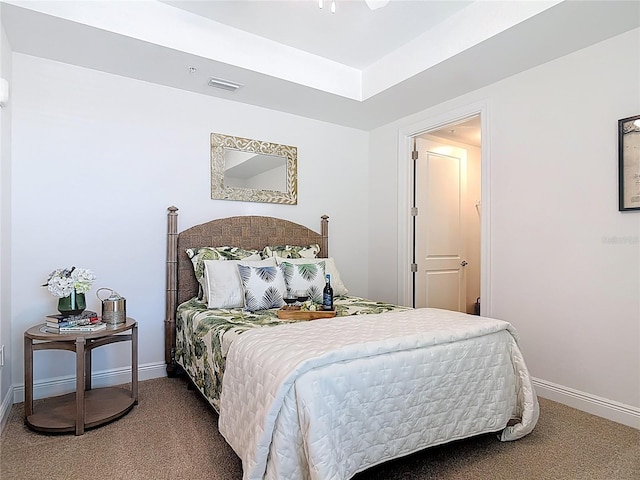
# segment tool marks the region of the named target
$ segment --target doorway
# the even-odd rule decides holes
[[[472,313],[479,313],[481,278],[481,177],[482,166],[481,123],[480,115],[475,115],[413,136],[413,204],[411,209],[412,225],[412,301],[414,307],[430,307]]]

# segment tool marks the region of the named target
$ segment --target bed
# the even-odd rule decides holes
[[[178,232],[177,207],[169,207],[167,229],[167,282],[165,334],[166,370],[171,377],[181,370],[219,414],[218,429],[243,462],[244,479],[347,479],[377,464],[432,446],[494,431],[502,442],[518,439],[533,431],[539,415],[538,403],[513,327],[505,321],[436,309],[415,309],[349,296],[341,282],[335,300],[337,316],[310,321],[281,320],[275,308],[246,310],[251,287],[247,275],[240,280],[246,307],[220,308],[210,279],[235,262],[237,271],[255,273],[265,270],[260,262],[271,262],[268,255],[287,245],[278,262],[300,264],[296,271],[318,264],[339,278],[339,272],[328,250],[328,216],[321,217],[320,233],[293,222],[271,217],[247,216],[218,219]],[[211,247],[220,258],[203,260],[197,256]],[[265,259],[246,260],[257,253]]]

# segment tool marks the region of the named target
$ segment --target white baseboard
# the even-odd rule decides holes
[[[627,405],[533,377],[532,382],[538,395],[544,398],[549,399],[612,421],[640,429],[640,408]],[[34,399],[50,397],[75,391],[75,376],[65,376],[34,383]],[[96,387],[119,385],[130,381],[130,368],[124,368],[94,373],[92,377],[92,384]],[[24,385],[18,385],[10,388],[7,394],[3,399],[0,414],[0,433],[6,424],[13,403],[19,403],[24,401]],[[138,370],[140,381],[166,376],[166,366],[163,362],[141,365]]]
[[[75,391],[76,382],[74,374],[69,376],[58,377],[36,382],[34,382],[33,395],[34,399],[45,398],[69,393]],[[98,388],[123,384],[131,381],[131,367],[125,367],[123,368],[92,373],[92,386]],[[139,380],[142,381],[166,376],[166,364],[163,362],[139,366],[138,371]],[[24,401],[24,383],[13,387],[13,403],[19,403]]]
[[[635,407],[597,396],[533,377],[532,382],[537,394],[541,397],[555,401],[594,415],[601,417],[629,426],[640,429],[640,408]]]
[[[13,404],[13,386],[10,386],[5,396],[2,400],[0,411],[0,433],[3,431],[8,421],[11,408]]]

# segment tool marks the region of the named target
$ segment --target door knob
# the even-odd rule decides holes
[[[465,260],[464,260],[459,264],[464,267],[464,266],[468,265],[468,262]]]

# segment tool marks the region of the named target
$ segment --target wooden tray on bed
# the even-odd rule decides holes
[[[279,319],[293,320],[312,320],[322,318],[330,318],[336,316],[336,309],[328,311],[320,310],[312,311],[308,310],[290,309],[291,308],[285,309],[284,307],[277,310],[277,314]]]

